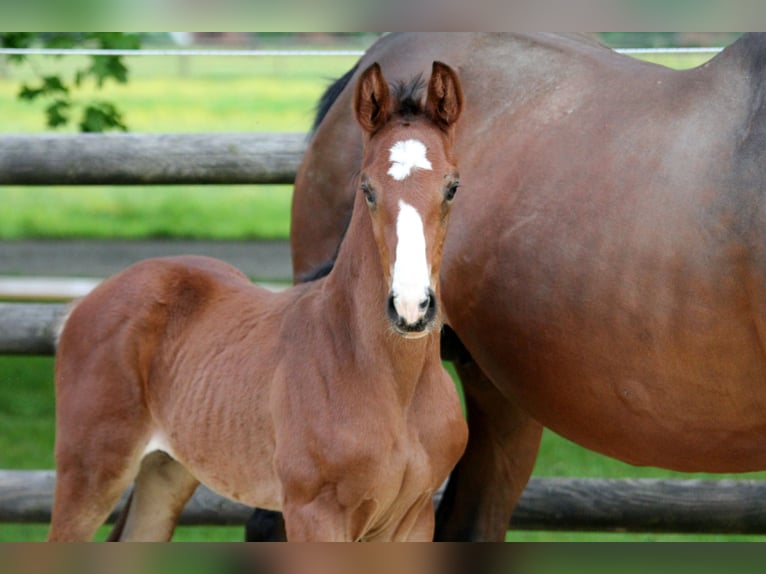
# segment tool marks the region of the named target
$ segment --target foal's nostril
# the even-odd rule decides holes
[[[395,306],[393,294],[389,294],[387,302],[387,314],[390,320],[395,324],[399,324],[402,320],[398,313]]]
[[[431,301],[432,297],[431,298],[430,292],[419,304],[419,310],[422,311],[426,311],[429,307],[431,305]]]
[[[433,290],[429,288],[426,301],[426,307],[424,307],[425,313],[423,320],[425,323],[429,323],[435,318],[437,310],[437,305],[436,296]]]

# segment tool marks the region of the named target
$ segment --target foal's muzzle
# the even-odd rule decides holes
[[[387,313],[390,320],[395,331],[404,336],[422,334],[424,333],[433,325],[437,310],[437,303],[434,291],[429,287],[421,301],[402,303],[396,300],[394,293],[389,293],[387,304]],[[404,313],[399,312],[404,309]]]

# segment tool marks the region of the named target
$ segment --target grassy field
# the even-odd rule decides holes
[[[133,75],[127,87],[111,86],[100,95],[119,104],[132,131],[150,132],[306,131],[311,124],[315,102],[330,78],[338,77],[354,63],[353,57],[313,59],[237,58],[197,58],[183,63],[176,58],[145,58],[128,61]],[[221,239],[249,237],[286,238],[289,232],[290,189],[283,186],[216,186],[212,187],[122,188],[47,188],[0,188],[0,239],[27,237],[211,237]],[[51,358],[0,357],[0,469],[41,469],[53,467],[53,399]],[[686,476],[650,468],[635,468],[598,455],[547,432],[535,472],[539,476],[650,477]],[[0,78],[0,133],[45,132],[40,108],[15,101],[19,75],[7,68]],[[720,537],[512,532],[508,538],[521,541],[608,540],[738,540],[742,537]],[[243,528],[184,528],[178,529],[178,540],[242,540]],[[46,525],[0,525],[0,541],[44,540]],[[691,67],[705,60],[704,55],[661,60],[672,67]],[[40,60],[35,65],[43,68],[54,64]]]

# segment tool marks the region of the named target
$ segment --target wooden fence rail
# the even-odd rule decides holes
[[[0,355],[54,355],[56,331],[66,312],[67,304],[27,303],[0,303]]]
[[[307,135],[303,133],[272,133],[172,134],[66,134],[4,135],[0,140],[0,185],[139,185],[180,184],[292,184],[307,144]]]
[[[650,479],[533,478],[524,492],[509,527],[513,529],[559,531],[570,531],[759,534],[766,534],[766,481],[750,480],[682,480]],[[49,521],[55,480],[54,471],[0,471],[0,523],[45,523]],[[253,509],[224,498],[201,486],[185,509],[180,522],[189,525],[243,525]],[[124,502],[124,497],[109,520],[113,520]]]

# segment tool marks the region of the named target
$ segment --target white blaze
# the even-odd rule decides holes
[[[416,323],[425,312],[418,305],[427,298],[430,282],[430,272],[426,255],[426,245],[422,220],[416,209],[400,199],[399,204],[400,211],[397,220],[397,237],[396,256],[394,264],[392,282],[392,291],[394,307],[401,317],[411,324]]]
[[[387,173],[399,182],[410,175],[412,170],[416,168],[431,170],[432,166],[426,155],[426,147],[421,141],[411,139],[410,140],[400,141],[393,145],[390,149],[390,157],[391,165]]]

